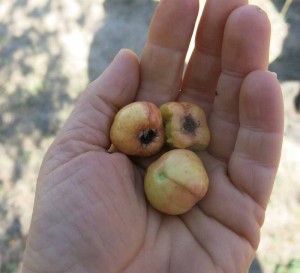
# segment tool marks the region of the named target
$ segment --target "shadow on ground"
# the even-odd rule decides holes
[[[299,73],[300,69],[300,8],[300,0],[293,0],[292,4],[286,14],[285,18],[289,26],[288,34],[284,42],[284,44],[281,55],[271,63],[269,69],[277,73],[280,81],[300,81],[300,75]],[[283,7],[286,0],[272,0],[273,3],[279,12],[281,11]]]
[[[62,108],[63,104],[70,101],[69,96],[66,92],[69,79],[64,76],[61,70],[63,59],[62,53],[54,46],[52,46],[56,39],[57,32],[42,32],[38,25],[34,25],[28,24],[19,35],[12,33],[9,28],[15,24],[14,17],[21,10],[26,11],[27,0],[22,0],[12,1],[10,11],[11,19],[4,23],[0,22],[0,66],[1,75],[0,88],[0,143],[4,145],[5,152],[12,158],[15,163],[14,170],[11,180],[15,184],[23,174],[22,166],[28,155],[24,149],[24,139],[28,136],[32,138],[37,146],[43,138],[56,134],[59,127],[59,121],[56,114]],[[51,0],[45,2],[44,6],[31,10],[26,13],[26,18],[29,22],[38,18],[42,18],[51,11]],[[38,69],[43,69],[43,77],[34,77],[35,73],[39,73]],[[41,63],[39,68],[37,63],[40,56]]]
[[[119,50],[123,48],[128,48],[132,50],[137,54],[140,55],[147,36],[145,29],[147,29],[154,11],[157,4],[152,0],[107,0],[104,2],[104,6],[106,17],[103,26],[97,30],[94,36],[90,50],[88,68],[89,81],[94,80],[99,75],[100,75],[107,66],[113,59]],[[96,60],[101,60],[101,63],[100,63]]]

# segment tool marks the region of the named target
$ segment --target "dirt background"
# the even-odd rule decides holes
[[[25,242],[29,227],[33,204],[36,179],[43,155],[71,110],[78,95],[90,81],[102,72],[121,48],[130,48],[140,55],[145,40],[149,23],[157,2],[148,0],[1,0],[0,5],[0,273],[10,273],[17,272],[20,266]],[[300,143],[300,0],[293,0],[285,16],[280,13],[286,0],[254,0],[249,2],[259,5],[268,13],[273,26],[270,59],[270,70],[276,72],[281,83],[285,100],[285,135],[281,162],[261,236],[261,243],[257,253],[257,257],[250,270],[251,273],[300,273],[300,267]]]

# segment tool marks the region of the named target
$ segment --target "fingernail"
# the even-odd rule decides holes
[[[277,79],[277,73],[270,71],[271,75],[272,73]]]

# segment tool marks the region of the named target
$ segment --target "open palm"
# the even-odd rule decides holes
[[[184,61],[198,12],[198,0],[161,0],[151,23],[148,40],[145,46],[140,63],[131,51],[121,50],[106,71],[83,92],[72,114],[46,155],[39,176],[32,222],[23,262],[23,273],[70,272],[90,273],[145,272],[211,272],[246,273],[254,257],[259,241],[259,234],[279,161],[282,137],[282,101],[280,88],[275,76],[267,71],[270,29],[269,22],[264,12],[253,6],[249,6],[245,0],[208,1],[197,32],[196,45],[183,78]],[[131,159],[120,153],[110,154],[106,152],[110,144],[109,129],[115,115],[120,108],[135,100],[151,101],[159,105],[168,101],[190,101],[203,107],[208,115],[212,138],[211,144],[207,151],[199,154],[209,174],[210,184],[207,196],[189,212],[179,217],[162,215],[147,204],[143,191],[143,175],[148,162]]]

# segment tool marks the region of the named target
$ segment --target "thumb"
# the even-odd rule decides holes
[[[81,95],[71,115],[67,121],[60,135],[59,139],[70,140],[74,140],[98,146],[107,150],[110,144],[109,135],[109,131],[115,115],[119,109],[133,101],[136,95],[139,82],[139,62],[137,56],[130,50],[122,49],[116,56],[113,61],[103,73],[94,81],[87,88]]]

